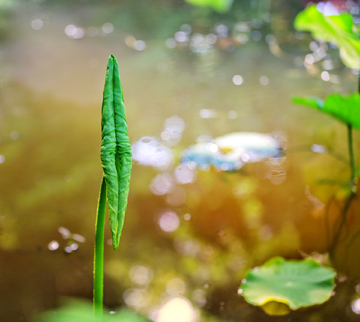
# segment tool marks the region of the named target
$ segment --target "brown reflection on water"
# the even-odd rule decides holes
[[[146,139],[170,152],[172,159],[164,168],[134,160],[127,216],[119,251],[113,252],[110,245],[105,245],[105,302],[110,308],[125,304],[148,316],[156,309],[160,312],[172,299],[188,304],[181,296],[189,299],[197,310],[237,320],[239,316],[246,316],[250,322],[263,315],[236,296],[238,285],[248,269],[276,255],[292,258],[301,258],[301,251],[307,253],[327,251],[326,220],[327,202],[334,193],[334,185],[318,184],[318,179],[346,180],[349,171],[346,167],[326,154],[313,154],[310,150],[312,143],[328,145],[346,155],[344,130],[324,116],[291,105],[289,98],[291,94],[321,95],[337,87],[312,78],[288,79],[290,65],[271,55],[267,46],[253,41],[230,52],[214,47],[205,54],[195,55],[183,47],[167,48],[165,40],[147,40],[145,49],[140,51],[129,48],[125,41],[128,36],[116,30],[103,37],[85,36],[81,39],[70,39],[63,30],[76,18],[48,10],[47,14],[51,22],[35,30],[27,12],[20,12],[14,17],[21,32],[5,46],[3,62],[8,68],[2,77],[6,80],[0,90],[1,118],[0,153],[6,160],[0,164],[0,293],[5,295],[0,303],[0,320],[9,321],[29,320],[34,313],[54,307],[60,295],[92,298],[92,265],[95,213],[102,172],[99,157],[100,135],[100,107],[107,57],[111,53],[118,57],[125,96],[131,143]],[[202,135],[216,137],[233,132],[285,133],[288,140],[285,147],[309,145],[310,151],[286,154],[286,160],[278,165],[273,159],[246,165],[238,172],[200,171],[189,172],[180,164],[181,152]],[[353,239],[348,262],[344,260],[343,246],[339,246],[339,268],[357,276],[359,239]],[[86,238],[70,255],[64,251],[73,244],[59,234],[59,227],[63,227]],[[342,234],[356,235],[358,206],[355,202],[349,217],[348,230]],[[329,225],[336,224],[339,204],[343,203],[341,194],[328,211]],[[201,51],[204,39],[199,36],[192,46]],[[49,242],[58,241],[58,247],[49,251]],[[325,205],[321,210],[315,199]],[[107,226],[106,238],[110,239],[110,231]]]

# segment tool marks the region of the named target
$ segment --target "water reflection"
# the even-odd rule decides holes
[[[60,227],[59,226],[58,231],[67,242],[65,247],[64,248],[65,253],[69,254],[77,250],[78,250],[79,246],[78,243],[85,243],[86,240],[84,236],[75,233],[71,233],[70,230],[64,227]],[[60,245],[55,239],[54,241],[52,241],[48,244],[48,248],[50,251],[54,251],[58,249]]]

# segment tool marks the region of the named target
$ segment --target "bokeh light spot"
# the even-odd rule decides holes
[[[166,47],[167,47],[172,49],[176,47],[176,40],[173,38],[168,38],[165,42]]]
[[[235,85],[241,85],[243,83],[243,79],[242,76],[238,75],[235,75],[232,80]]]
[[[360,299],[358,299],[354,301],[353,302],[351,305],[352,311],[357,314],[360,314]]]
[[[162,213],[159,219],[159,222],[158,222],[161,229],[166,232],[172,232],[178,229],[179,225],[180,222],[178,217],[174,212],[170,211],[165,211],[167,212]]]
[[[194,181],[196,177],[194,171],[190,169],[187,165],[179,165],[175,170],[175,177],[177,182],[181,184],[185,184],[190,183]]]
[[[237,112],[233,110],[232,110],[228,112],[228,118],[231,119],[236,119],[237,117]]]
[[[212,34],[208,34],[205,39],[206,39],[207,42],[211,45],[215,44],[217,40],[217,39],[216,35]]]
[[[266,42],[270,45],[274,45],[276,43],[276,39],[274,35],[270,34],[266,36]]]
[[[175,33],[174,37],[176,41],[181,43],[186,42],[188,41],[188,37],[187,33],[186,33],[182,31],[179,31]]]
[[[330,79],[330,75],[327,71],[323,71],[321,74],[321,76],[322,80],[327,81],[331,80]]]
[[[172,206],[177,207],[181,206],[186,200],[186,194],[185,190],[181,187],[179,186],[175,186],[175,188],[170,191],[167,195],[166,200],[167,203]]]
[[[133,288],[130,289],[126,290],[123,295],[126,304],[131,307],[136,307],[134,308],[145,306],[148,300],[148,294],[145,290]]]
[[[200,117],[203,118],[215,118],[217,115],[217,111],[213,109],[201,109],[199,112]]]
[[[171,175],[167,173],[161,173],[156,176],[152,181],[150,185],[150,188],[153,193],[157,195],[163,195],[169,192],[173,187],[173,179]]]
[[[52,251],[57,250],[59,248],[59,244],[58,242],[54,240],[55,241],[51,241],[48,245],[48,249]]]
[[[159,311],[155,320],[157,322],[194,322],[196,319],[196,313],[191,303],[187,299],[180,297],[174,297],[164,304]]]
[[[186,284],[185,283],[182,279],[178,278],[176,278],[171,280],[167,283],[166,288],[168,294],[174,296],[179,295],[183,295],[181,294],[185,293],[186,288]]]
[[[130,277],[133,283],[140,285],[148,285],[151,281],[153,277],[153,273],[151,269],[147,267],[139,265],[134,265],[136,266],[132,266],[129,272]]]
[[[216,27],[215,29],[218,34],[222,36],[226,36],[228,32],[228,27],[223,24],[221,24],[217,26]]]
[[[102,31],[107,34],[109,34],[113,32],[114,31],[114,27],[113,24],[109,23],[105,23],[102,27]]]
[[[268,85],[269,83],[269,78],[266,76],[261,76],[259,80],[260,84],[264,86]]]
[[[181,26],[180,29],[182,31],[188,34],[191,33],[192,29],[192,28],[189,24],[185,24]]]
[[[13,140],[17,140],[19,137],[19,133],[16,131],[12,131],[10,134],[10,138]]]
[[[146,45],[145,41],[141,40],[136,40],[133,44],[133,48],[138,51],[142,51],[146,49]]]
[[[43,21],[40,19],[34,19],[33,21],[32,19],[31,26],[34,30],[40,30],[43,26]]]
[[[256,30],[255,30],[253,31],[252,31],[251,35],[253,39],[253,40],[257,41],[261,40],[262,36],[262,33],[260,31]]]
[[[167,147],[161,144],[153,137],[145,136],[133,144],[132,147],[133,159],[142,165],[152,166],[157,168],[161,170],[166,170],[172,164],[173,158],[171,150]]]

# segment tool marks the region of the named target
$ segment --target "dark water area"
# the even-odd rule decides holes
[[[326,263],[331,239],[339,224],[339,215],[346,196],[345,186],[350,174],[349,166],[327,153],[314,153],[314,145],[325,146],[347,158],[346,127],[326,115],[290,103],[291,96],[299,95],[324,97],[333,92],[349,94],[357,90],[357,75],[340,63],[336,49],[327,48],[329,70],[304,64],[304,59],[316,46],[310,36],[295,32],[291,22],[306,3],[299,1],[236,1],[230,13],[222,15],[178,1],[126,1],[122,2],[74,1],[0,2],[2,21],[0,29],[0,221],[0,321],[29,321],[40,312],[56,308],[61,297],[74,297],[91,300],[95,217],[102,172],[99,153],[101,140],[100,125],[102,93],[109,54],[117,56],[124,92],[130,140],[135,154],[127,214],[119,249],[113,252],[109,227],[106,221],[104,305],[111,309],[128,307],[155,321],[162,322],[158,317],[166,301],[181,300],[177,310],[189,312],[189,317],[178,322],[211,321],[359,321],[360,240],[356,236],[360,229],[358,200],[353,202],[332,263],[338,272],[334,296],[325,304],[294,312],[282,317],[267,316],[261,309],[250,305],[236,292],[247,271],[274,256],[296,259],[312,256]],[[201,136],[216,138],[234,132],[253,132],[270,134],[279,141],[286,152],[283,156],[245,164],[236,172],[189,168],[181,163],[183,152]],[[355,154],[359,155],[359,133],[354,131]]]

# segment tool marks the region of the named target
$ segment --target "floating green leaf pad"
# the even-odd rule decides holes
[[[316,109],[321,111],[334,117],[340,121],[344,123],[352,125],[352,127],[360,130],[360,93],[356,93],[343,98],[340,94],[330,94],[323,102],[321,99],[312,97],[307,98],[303,97],[294,97],[292,100],[293,103],[302,105]]]
[[[280,257],[276,257],[271,259],[261,266],[248,272],[245,281],[243,282],[239,291],[248,303],[258,306],[264,306],[265,312],[274,315],[282,315],[287,313],[282,304],[287,305],[290,309],[295,310],[303,307],[307,307],[323,303],[329,299],[333,290],[335,273],[333,269],[322,266],[314,260],[308,259],[299,261],[293,260],[286,260]]]
[[[186,0],[188,3],[199,6],[204,7],[210,7],[215,11],[219,12],[220,13],[224,13],[230,10],[233,0]]]
[[[340,51],[340,56],[343,62],[348,66],[355,69],[360,69],[360,42],[358,36],[358,30],[354,23],[350,13],[342,13],[338,15],[330,16],[326,16],[319,12],[316,5],[310,5],[303,11],[299,13],[295,20],[294,25],[297,30],[310,31],[316,40],[329,42],[339,47]]]
[[[134,312],[127,309],[121,309],[113,314],[106,313],[102,315],[94,315],[93,308],[91,304],[87,302],[76,300],[66,299],[64,306],[59,309],[55,311],[50,311],[37,315],[33,320],[37,322],[150,322],[149,320],[138,314]]]

